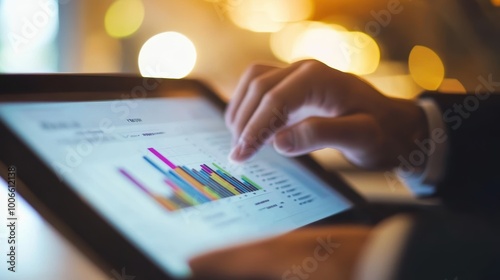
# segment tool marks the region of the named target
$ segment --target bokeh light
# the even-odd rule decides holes
[[[325,24],[323,25],[319,25],[311,26],[300,35],[293,46],[292,55],[292,59],[293,61],[310,58],[318,60],[333,68],[343,71],[348,71],[351,64],[351,56],[346,52],[344,52],[345,32],[339,32]]]
[[[312,15],[314,8],[314,4],[312,0],[268,0],[269,4],[269,8],[268,9],[271,19],[278,22],[295,22],[307,19]]]
[[[270,39],[270,44],[271,50],[276,57],[282,61],[289,63],[293,60],[292,54],[293,46],[300,35],[306,30],[309,25],[309,22],[299,22],[286,25],[286,26],[277,32],[271,34]]]
[[[145,10],[143,4],[141,0],[117,0],[109,7],[106,13],[104,22],[107,33],[111,36],[117,38],[122,38],[127,37],[131,35],[137,31],[140,27],[144,19]]]
[[[434,90],[438,89],[442,82],[444,78],[445,74],[445,70],[444,65],[438,54],[428,47],[417,45],[411,51],[409,57],[409,70],[411,75],[413,79],[418,85],[427,90]]]
[[[460,93],[465,94],[467,91],[465,87],[459,80],[455,79],[447,78],[449,79],[444,79],[439,87],[439,92],[444,93]]]
[[[303,20],[309,18],[313,11],[313,4],[312,0],[241,0],[236,2],[229,8],[229,17],[235,24],[241,28],[250,30],[256,32],[275,32],[283,28],[286,22],[293,22]]]
[[[138,61],[139,68],[142,76],[149,77],[172,78],[182,78],[188,75],[193,69],[196,63],[197,57],[196,49],[191,40],[184,35],[177,32],[164,32],[154,36],[145,42],[140,51]]]
[[[375,40],[366,34],[361,32],[348,32],[347,29],[339,25],[305,21],[296,23],[289,24],[279,31],[272,34],[270,40],[271,49],[274,55],[279,59],[288,63],[303,59],[315,59],[320,61],[335,69],[360,75],[364,75],[374,72],[377,68],[380,62],[380,50],[378,45]]]
[[[492,6],[500,7],[500,0],[491,0],[491,3],[494,5]]]
[[[339,25],[328,25],[323,23],[310,21],[300,21],[302,22],[290,23],[288,24],[280,30],[271,34],[270,39],[270,46],[273,53],[277,58],[284,62],[290,63],[297,59],[292,54],[294,47],[297,43],[297,41],[308,29],[317,27],[320,28],[330,28],[339,31],[346,31],[348,30]]]
[[[369,75],[362,77],[383,94],[387,96],[399,98],[412,99],[418,96],[422,92],[422,88],[415,83],[408,71],[407,63],[392,60],[382,60],[379,65],[376,72],[372,75]]]
[[[376,41],[366,33],[360,32],[349,32],[344,34],[343,32],[345,40],[343,44],[342,52],[350,58],[350,64],[347,72],[353,73],[359,75],[364,75],[372,73],[376,71],[380,62],[380,49]]]

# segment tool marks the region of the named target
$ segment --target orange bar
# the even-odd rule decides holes
[[[167,210],[172,211],[179,209],[179,207],[175,204],[167,199],[158,196],[154,196],[155,200],[167,209]]]
[[[196,200],[192,198],[185,192],[170,181],[169,180],[165,180],[165,181],[171,188],[177,196],[178,196],[184,201],[188,204],[193,205],[197,205],[199,204]]]
[[[208,198],[211,200],[217,200],[219,197],[216,196],[210,192],[206,190],[206,187],[193,178],[179,167],[175,167],[174,171],[187,181],[194,187]]]

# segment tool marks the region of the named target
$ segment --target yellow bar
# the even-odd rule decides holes
[[[165,181],[171,188],[174,193],[184,201],[189,204],[194,206],[199,204],[197,201],[184,191],[168,180],[165,180]]]
[[[209,188],[208,187],[203,185],[205,190],[206,191],[212,195],[213,196],[217,198],[215,199],[219,199],[221,198],[218,194],[214,192]]]
[[[234,187],[217,174],[216,173],[212,173],[210,176],[210,177],[221,185],[225,188],[232,193],[236,195],[238,195],[240,194]]]
[[[178,167],[173,170],[179,175],[186,180],[194,187],[202,193],[207,197],[212,200],[220,199],[220,197],[205,186],[203,185],[193,178],[183,170]]]
[[[179,189],[174,191],[177,196],[185,202],[190,205],[195,206],[193,205],[198,205],[198,202],[192,198],[183,191]]]

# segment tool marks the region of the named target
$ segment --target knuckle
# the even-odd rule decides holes
[[[296,133],[301,136],[304,135],[310,135],[311,133],[311,122],[308,118],[308,120],[306,120],[297,124],[296,129]]]
[[[312,117],[303,122],[300,131],[306,135],[308,140],[309,138],[311,142],[315,142],[317,143],[326,144],[331,133],[331,128],[327,126],[327,124],[323,118],[317,117]],[[307,144],[313,144],[309,143]]]
[[[269,91],[262,99],[262,103],[268,106],[275,106],[281,103],[282,97],[280,93],[276,91]]]
[[[310,59],[308,60],[303,61],[302,67],[306,70],[309,71],[316,71],[325,69],[327,66],[321,62],[317,61],[317,60]]]
[[[316,117],[313,117],[306,119],[304,122],[300,123],[299,129],[302,133],[314,136],[316,135],[318,130],[320,131],[322,130],[321,125],[320,119]]]
[[[262,70],[265,66],[261,64],[254,63],[250,65],[249,65],[246,71],[247,75],[252,76],[256,75],[258,73],[262,72]]]
[[[310,118],[298,124],[297,131],[300,137],[297,138],[302,139],[303,139],[301,145],[309,145],[312,143],[304,143],[309,141],[306,139],[317,139],[317,132],[318,122],[317,118]]]
[[[266,86],[266,83],[264,79],[262,78],[257,77],[250,82],[249,87],[250,91],[253,92],[257,92],[261,93],[265,90]]]
[[[243,131],[244,128],[245,127],[239,124],[235,124],[237,125],[234,125],[233,129],[235,134],[237,135],[241,135]]]

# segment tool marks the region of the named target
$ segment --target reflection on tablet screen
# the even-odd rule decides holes
[[[251,161],[242,165],[232,165],[226,160],[230,148],[230,135],[224,125],[221,113],[203,98],[151,98],[135,101],[127,106],[116,101],[41,103],[7,103],[0,105],[0,117],[81,197],[134,244],[169,274],[180,277],[189,275],[188,259],[192,256],[211,249],[286,232],[350,208],[352,204],[298,164],[277,154],[272,148],[266,147]]]

